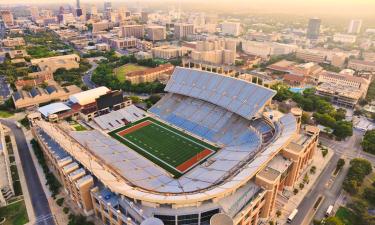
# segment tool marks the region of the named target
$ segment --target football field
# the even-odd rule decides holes
[[[169,172],[174,176],[178,177],[185,173],[198,164],[199,164],[213,154],[218,148],[168,125],[152,118],[148,117],[118,129],[109,133],[113,137],[134,150],[143,156]]]

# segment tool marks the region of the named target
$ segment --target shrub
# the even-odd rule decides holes
[[[70,210],[68,209],[70,208],[64,207],[63,210],[64,213],[67,214],[68,214]]]
[[[58,206],[62,206],[64,201],[64,198],[58,198],[60,199],[56,200],[56,202]]]

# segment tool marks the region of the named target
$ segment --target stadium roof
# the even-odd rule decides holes
[[[85,91],[75,94],[71,95],[69,99],[71,102],[80,104],[81,105],[85,105],[94,102],[96,98],[97,98],[105,94],[110,91],[107,87],[102,86],[97,88],[96,88]]]
[[[173,74],[166,87],[165,91],[184,95],[200,99],[220,106],[232,112],[249,119],[255,116],[262,108],[276,93],[275,91],[256,84],[250,83],[246,81],[226,76],[220,75],[216,73],[188,68],[176,67]]]
[[[52,103],[50,104],[39,108],[38,110],[44,117],[48,117],[49,115],[65,111],[70,110],[71,108],[63,103],[59,102],[55,103]]]

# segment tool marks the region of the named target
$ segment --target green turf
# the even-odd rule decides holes
[[[357,221],[357,216],[351,211],[347,208],[343,207],[339,207],[339,208],[336,213],[335,216],[339,218],[345,225],[350,225],[355,224],[356,219]]]
[[[135,150],[139,153],[175,176],[178,177],[183,174],[175,168],[205,149],[218,150],[218,148],[165,124],[151,118],[146,118],[111,132],[109,134],[124,144]],[[152,121],[154,123],[142,128],[125,135],[124,138],[119,137],[116,133],[146,120]]]
[[[25,224],[29,221],[24,201],[22,200],[23,201],[16,202],[4,207],[0,208],[0,218],[6,217],[6,221],[2,224],[5,225],[21,225]]]
[[[145,67],[134,64],[127,64],[120,67],[114,69],[114,73],[120,82],[126,81],[125,80],[126,74],[131,72],[144,70],[147,68]]]

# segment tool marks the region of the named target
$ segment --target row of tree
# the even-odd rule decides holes
[[[352,127],[353,128],[352,122],[345,120],[346,109],[335,109],[330,102],[331,101],[327,98],[315,95],[315,89],[312,88],[304,90],[303,94],[299,93],[294,93],[290,91],[288,86],[279,83],[271,87],[278,92],[273,99],[282,102],[286,100],[290,99],[297,103],[304,111],[308,112],[312,112],[312,114],[317,123],[327,127],[333,131],[333,133],[338,139],[342,139],[353,135]],[[309,120],[305,118],[304,120]]]

